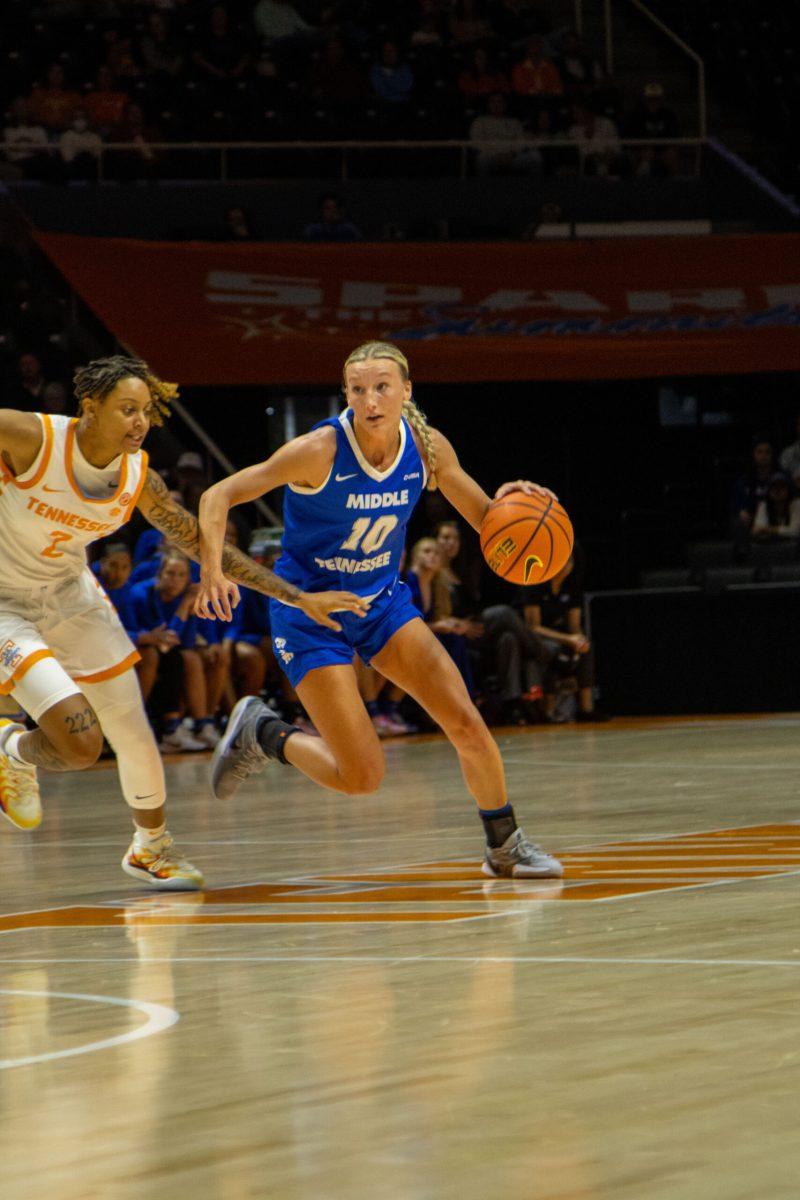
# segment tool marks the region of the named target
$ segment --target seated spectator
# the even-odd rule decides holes
[[[320,219],[306,226],[303,232],[304,240],[314,242],[336,242],[341,243],[359,241],[363,239],[363,235],[356,225],[347,218],[340,198],[332,193],[322,197],[320,203]]]
[[[92,564],[92,570],[101,583],[109,599],[125,621],[132,568],[132,560],[130,550],[125,542],[108,542],[103,545],[101,557]]]
[[[316,29],[304,20],[288,0],[259,0],[254,9],[253,18],[257,33],[268,42],[277,42],[289,40],[304,40],[314,36]]]
[[[553,722],[568,719],[558,704],[559,692],[569,692],[569,684],[564,688],[565,681],[573,681],[577,688],[579,721],[592,721],[600,719],[594,707],[594,658],[591,646],[582,629],[583,611],[583,584],[573,555],[558,575],[546,583],[531,587],[518,587],[515,601],[522,609],[527,626],[539,642],[539,660],[543,667],[545,718]]]
[[[82,106],[91,125],[106,136],[122,122],[125,108],[129,101],[129,96],[127,92],[117,87],[112,73],[108,65],[99,67],[94,86],[85,98]]]
[[[205,464],[201,455],[194,451],[185,451],[178,457],[176,465],[176,488],[181,504],[192,512],[196,512],[201,494],[208,487],[210,482]]]
[[[488,692],[483,711],[488,718],[491,712],[502,724],[523,725],[539,718],[535,705],[541,697],[540,673],[535,665],[538,655],[538,645],[517,612],[508,603],[482,608],[479,597],[477,572],[470,568],[480,569],[481,560],[477,555],[471,564],[466,558],[460,526],[456,520],[444,520],[436,528],[436,538],[450,592],[450,604],[454,619],[453,631],[466,637],[474,654],[480,656]],[[472,575],[472,587],[466,584]]]
[[[132,38],[127,32],[121,30],[111,31],[114,35],[110,40],[106,57],[106,64],[116,80],[123,80],[130,86],[142,77],[142,70]]]
[[[275,703],[285,719],[297,724],[307,732],[313,729],[295,691],[284,672],[278,666],[272,644],[268,597],[243,586],[240,590],[240,602],[234,610],[232,622],[222,625],[223,650],[227,657],[232,688],[231,700],[247,695],[259,695],[266,685],[271,696],[280,693]],[[271,546],[258,560],[271,570],[280,552],[279,546]],[[225,542],[238,546],[239,536],[235,523],[229,519],[226,526]]]
[[[347,55],[344,43],[337,38],[326,43],[320,56],[312,67],[308,75],[306,85],[308,93],[315,102],[331,108],[337,111],[349,110],[364,99],[367,93],[366,82],[360,69]]]
[[[486,115],[475,117],[470,126],[469,139],[477,149],[476,168],[480,175],[506,172],[525,173],[541,169],[541,156],[535,147],[522,145],[514,149],[514,143],[523,143],[529,138],[520,119],[508,115],[506,97],[501,93],[494,93],[488,98]]]
[[[240,603],[233,610],[232,621],[224,627],[224,641],[231,658],[231,674],[237,698],[246,695],[258,695],[264,686],[269,663],[274,660],[271,647],[271,633],[268,597],[251,589],[240,587]]]
[[[680,133],[677,115],[664,103],[665,93],[662,83],[655,82],[645,85],[641,99],[628,119],[625,129],[625,136],[634,139],[654,138],[661,139],[678,137]],[[633,147],[634,173],[638,175],[673,176],[680,171],[680,158],[676,147],[659,145]]]
[[[30,116],[29,103],[24,97],[17,97],[12,103],[10,111],[10,120],[3,130],[3,140],[6,161],[10,163],[27,178],[35,178],[45,176],[52,170],[52,157],[48,150],[49,141],[47,131],[42,123],[34,121]]]
[[[483,560],[477,549],[474,536],[470,544],[475,552],[471,553],[462,535],[461,527],[457,519],[444,519],[435,525],[435,538],[441,555],[442,565],[450,588],[451,610],[454,617],[467,617],[479,611],[481,606],[480,591],[480,580],[483,567]]]
[[[450,35],[453,42],[457,45],[466,46],[475,44],[491,36],[492,31],[490,24],[481,10],[476,0],[456,0],[449,22]]]
[[[391,683],[372,666],[368,666],[356,655],[353,663],[356,673],[358,689],[374,728],[379,738],[408,735],[419,731],[418,727],[406,721],[400,710],[400,705],[406,694],[395,685]]]
[[[47,384],[39,357],[35,353],[25,352],[18,357],[17,368],[18,384],[9,397],[8,402],[10,407],[32,412],[41,411]]]
[[[768,488],[775,474],[774,459],[774,449],[768,438],[760,436],[753,441],[752,464],[748,472],[740,477],[734,485],[732,498],[733,534],[737,557],[741,555],[751,531],[756,511],[760,502],[766,499]]]
[[[375,95],[383,105],[392,108],[407,106],[411,102],[414,86],[414,76],[409,64],[401,59],[399,48],[395,42],[387,40],[382,45],[379,59],[373,65],[369,73],[369,79]]]
[[[540,206],[537,216],[522,231],[521,236],[522,240],[547,239],[559,240],[572,238],[573,232],[573,227],[571,222],[567,220],[561,204],[555,201],[546,201]]]
[[[113,172],[115,177],[123,179],[145,179],[155,175],[160,154],[153,144],[162,141],[160,132],[146,122],[144,110],[138,103],[129,100],[124,108],[121,122],[112,131],[109,141],[130,144],[131,149],[123,151],[113,151]]]
[[[195,65],[204,83],[215,92],[227,93],[232,86],[244,78],[252,65],[253,59],[247,42],[244,37],[231,27],[228,11],[224,4],[217,3],[211,8],[207,30],[200,36],[199,43],[192,56]]]
[[[582,43],[578,33],[569,30],[561,39],[560,53],[554,62],[567,91],[575,95],[584,97],[603,81],[604,77],[601,67]]]
[[[489,96],[493,93],[508,93],[510,87],[508,79],[504,72],[498,70],[491,65],[487,51],[482,47],[477,47],[472,53],[470,65],[459,73],[457,85],[463,97],[471,101],[479,97]]]
[[[532,111],[537,111],[541,102],[548,102],[563,94],[564,88],[558,70],[552,61],[545,57],[542,40],[539,36],[529,39],[524,56],[512,69],[512,88],[515,94],[523,100],[529,102]]]
[[[411,567],[406,576],[406,582],[411,590],[412,600],[429,628],[437,635],[460,671],[471,696],[475,694],[475,690],[466,636],[456,631],[462,624],[452,616],[448,579],[442,567],[441,553],[434,538],[422,538],[414,545],[411,555]]]
[[[577,143],[582,173],[589,176],[619,176],[622,170],[622,146],[617,128],[609,118],[597,115],[584,103],[575,103],[572,112],[573,122],[568,131],[568,136]]]
[[[40,411],[50,414],[68,415],[70,408],[66,387],[59,381],[50,381],[45,387]]]
[[[443,43],[441,16],[435,10],[422,13],[419,25],[413,31],[410,38],[410,47],[423,51],[434,51],[441,47]]]
[[[795,487],[800,488],[800,414],[798,414],[796,424],[797,440],[786,447],[781,453],[779,462],[781,470],[794,481]]]
[[[85,111],[77,109],[70,128],[59,137],[59,151],[70,178],[83,179],[92,179],[98,176],[98,162],[102,147],[102,140],[98,132],[91,127]]]
[[[762,541],[796,538],[800,535],[800,500],[794,492],[788,476],[782,472],[777,472],[770,478],[764,498],[758,502],[753,519],[751,530],[752,536]]]
[[[253,231],[249,216],[243,207],[237,205],[230,208],[226,211],[222,235],[222,240],[233,242],[246,242],[256,240],[256,236]]]
[[[214,726],[213,713],[209,712],[206,674],[197,645],[199,620],[192,613],[198,585],[192,583],[189,560],[180,552],[170,550],[164,554],[156,579],[132,585],[128,598],[129,621],[142,658],[137,667],[142,693],[147,702],[157,681],[161,681],[166,693],[162,700],[162,717],[163,729],[161,748],[165,752],[207,749],[214,746],[219,736]],[[182,697],[194,725],[193,733],[189,733],[181,722]]]
[[[138,536],[133,550],[131,583],[137,583],[152,579],[157,575],[161,564],[161,556],[167,545],[165,535],[154,528],[147,528]],[[177,498],[174,492],[172,498]]]
[[[490,7],[490,17],[492,28],[497,37],[505,44],[512,46],[520,44],[533,33],[542,34],[547,32],[546,22],[527,0],[494,0]]]
[[[181,75],[185,66],[185,56],[181,47],[174,36],[167,16],[164,12],[156,10],[149,13],[147,20],[147,32],[141,37],[140,46],[144,65],[149,73],[165,83],[173,81]]]
[[[36,85],[29,98],[29,114],[34,123],[42,125],[50,133],[59,133],[68,127],[77,108],[81,106],[81,97],[77,91],[67,88],[64,70],[60,63],[52,63],[48,69],[45,86]]]

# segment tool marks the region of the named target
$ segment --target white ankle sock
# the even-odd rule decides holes
[[[27,731],[23,728],[19,730],[15,730],[6,738],[4,746],[4,751],[14,766],[29,769],[35,769],[32,764],[27,762],[22,756],[19,750],[19,741],[22,735]]]
[[[140,843],[145,844],[156,842],[163,836],[166,831],[166,824],[162,824],[161,826],[151,829],[144,828],[136,825],[136,836]]]

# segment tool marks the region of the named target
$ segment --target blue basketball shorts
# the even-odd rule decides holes
[[[366,616],[362,617],[350,612],[333,613],[333,617],[342,627],[339,633],[312,620],[300,610],[270,599],[270,613],[273,647],[277,659],[294,688],[310,670],[326,666],[352,663],[355,652],[368,665],[399,628],[421,615],[411,598],[410,589],[401,580],[396,580],[373,600]]]

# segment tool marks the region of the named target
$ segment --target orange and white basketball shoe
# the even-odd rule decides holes
[[[166,830],[159,839],[149,841],[143,840],[137,832],[121,863],[123,871],[134,878],[141,880],[160,890],[196,890],[203,887],[204,879],[200,870],[179,854],[174,845],[173,838]]]
[[[32,830],[38,827],[42,820],[42,809],[36,768],[13,760],[6,754],[4,748],[7,738],[15,731],[25,732],[24,726],[0,717],[0,813],[14,826],[23,830]]]

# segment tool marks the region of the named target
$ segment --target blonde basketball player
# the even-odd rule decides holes
[[[0,720],[0,813],[19,829],[35,829],[43,818],[36,770],[67,771],[85,768],[97,761],[104,735],[116,753],[123,795],[131,811],[136,832],[121,865],[129,875],[160,888],[190,889],[202,886],[202,873],[178,853],[166,828],[164,771],[146,715],[133,666],[140,656],[86,562],[86,545],[112,533],[129,519],[135,508],[174,545],[196,560],[199,550],[197,519],[174,502],[160,476],[149,469],[142,444],[152,422],[160,424],[176,388],[157,379],[143,362],[118,356],[93,362],[75,374],[78,418],[0,409],[0,694],[9,695],[39,724],[32,732],[6,719]],[[313,621],[337,627],[328,613],[336,610],[365,611],[363,599],[337,591],[307,596],[230,546],[224,552],[225,570],[232,579],[301,607]]]
[[[223,558],[225,529],[229,508],[285,484],[283,552],[274,569],[289,584],[309,590],[347,586],[369,602],[369,611],[361,619],[344,612],[339,630],[318,627],[276,598],[269,603],[275,653],[321,737],[312,737],[285,723],[256,697],[241,699],[212,758],[211,787],[222,799],[233,794],[248,775],[263,768],[269,759],[290,764],[319,784],[350,795],[376,790],[384,771],[383,751],[359,693],[353,663],[354,653],[419,702],[437,722],[456,749],[467,788],[477,804],[487,840],[483,871],[490,876],[549,877],[563,874],[560,863],[524,837],[508,799],[499,749],[469,696],[456,665],[421,617],[398,573],[408,519],[426,484],[436,483],[463,518],[477,531],[490,503],[488,495],[461,467],[448,439],[429,426],[411,398],[408,362],[398,347],[380,342],[364,344],[350,355],[343,369],[347,411],[283,446],[268,460],[215,485],[203,495],[200,508],[202,578],[195,611],[228,620],[237,589],[227,581]],[[515,481],[498,488],[498,497],[512,490],[546,491],[527,481]]]

